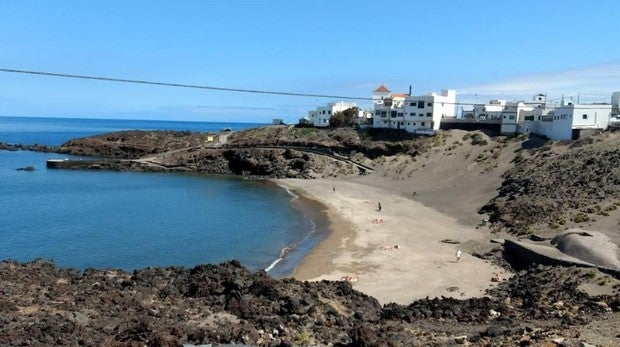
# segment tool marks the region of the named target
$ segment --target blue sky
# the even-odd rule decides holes
[[[620,0],[578,1],[359,1],[85,1],[7,1],[0,1],[0,68],[16,69],[181,83],[211,86],[368,97],[376,86],[383,83],[396,92],[406,92],[411,84],[416,95],[448,88],[457,90],[457,100],[463,102],[482,102],[491,98],[528,99],[535,93],[547,93],[550,99],[559,99],[562,94],[580,96],[583,101],[609,101],[612,92],[620,90]],[[292,123],[316,106],[338,100],[210,91],[33,76],[0,72],[0,116],[45,116],[249,122],[270,122],[272,118],[282,118]]]

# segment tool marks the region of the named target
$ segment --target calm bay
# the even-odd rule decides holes
[[[277,277],[288,275],[308,251],[327,234],[325,223],[315,223],[321,218],[316,206],[267,181],[226,177],[183,174],[47,170],[44,162],[48,157],[64,158],[64,155],[18,151],[0,151],[0,258],[28,261],[38,258],[52,260],[59,266],[85,268],[120,268],[129,270],[151,266],[190,266],[236,259],[252,270],[269,269],[269,273]],[[0,141],[10,143],[58,145],[72,138],[128,129],[213,131],[228,127],[238,130],[252,127],[258,124],[73,119],[0,117]],[[16,171],[16,167],[35,166],[35,171]]]

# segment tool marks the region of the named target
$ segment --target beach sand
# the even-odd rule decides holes
[[[508,276],[505,270],[468,254],[464,245],[488,241],[489,236],[473,228],[460,224],[455,218],[439,212],[418,202],[395,193],[366,184],[339,179],[320,179],[314,180],[292,179],[280,179],[276,183],[325,204],[332,232],[326,240],[312,250],[291,276],[299,280],[341,280],[349,275],[353,288],[374,297],[382,304],[392,302],[408,304],[417,299],[428,297],[447,297],[464,298],[480,296],[495,283],[490,280],[498,273],[501,279]],[[458,248],[464,250],[461,260],[457,263],[455,254]],[[440,242],[447,239],[462,242],[458,244]],[[378,211],[379,201],[383,209]]]

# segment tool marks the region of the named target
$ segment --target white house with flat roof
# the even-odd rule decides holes
[[[497,99],[495,100],[490,100],[488,104],[482,105],[475,105],[473,111],[473,118],[479,120],[500,120],[500,133],[505,134],[509,134],[517,132],[518,124],[522,120],[534,110],[534,105],[531,103],[526,104],[524,101],[510,102],[506,100]],[[543,104],[544,95],[540,94],[533,99]]]
[[[591,129],[598,129],[603,130],[607,129],[610,123],[612,112],[612,104],[574,104],[572,100],[562,100],[560,106],[556,107],[550,107],[543,105],[536,108],[529,114],[524,117],[523,121],[519,124],[518,131],[524,133],[530,132],[547,137],[553,140],[569,140],[574,138],[573,133],[576,130]]]
[[[440,126],[441,118],[448,117],[455,117],[456,93],[454,90],[443,90],[441,94],[431,93],[424,95],[414,96],[416,95],[391,93],[385,86],[381,85],[373,92],[373,128],[380,128],[402,129],[414,133],[420,130],[438,130]]]
[[[316,110],[310,111],[305,119],[316,127],[325,127],[329,126],[329,120],[332,115],[350,108],[357,107],[357,104],[353,102],[337,102],[333,103],[328,103],[327,105],[318,107]]]

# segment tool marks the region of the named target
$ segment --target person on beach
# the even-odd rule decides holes
[[[378,211],[381,211],[382,209],[381,203],[379,201],[378,203]]]
[[[460,249],[457,249],[455,256],[456,256],[456,262],[460,262],[459,261],[461,257],[462,253]]]
[[[333,190],[334,193],[336,190],[334,185]]]

